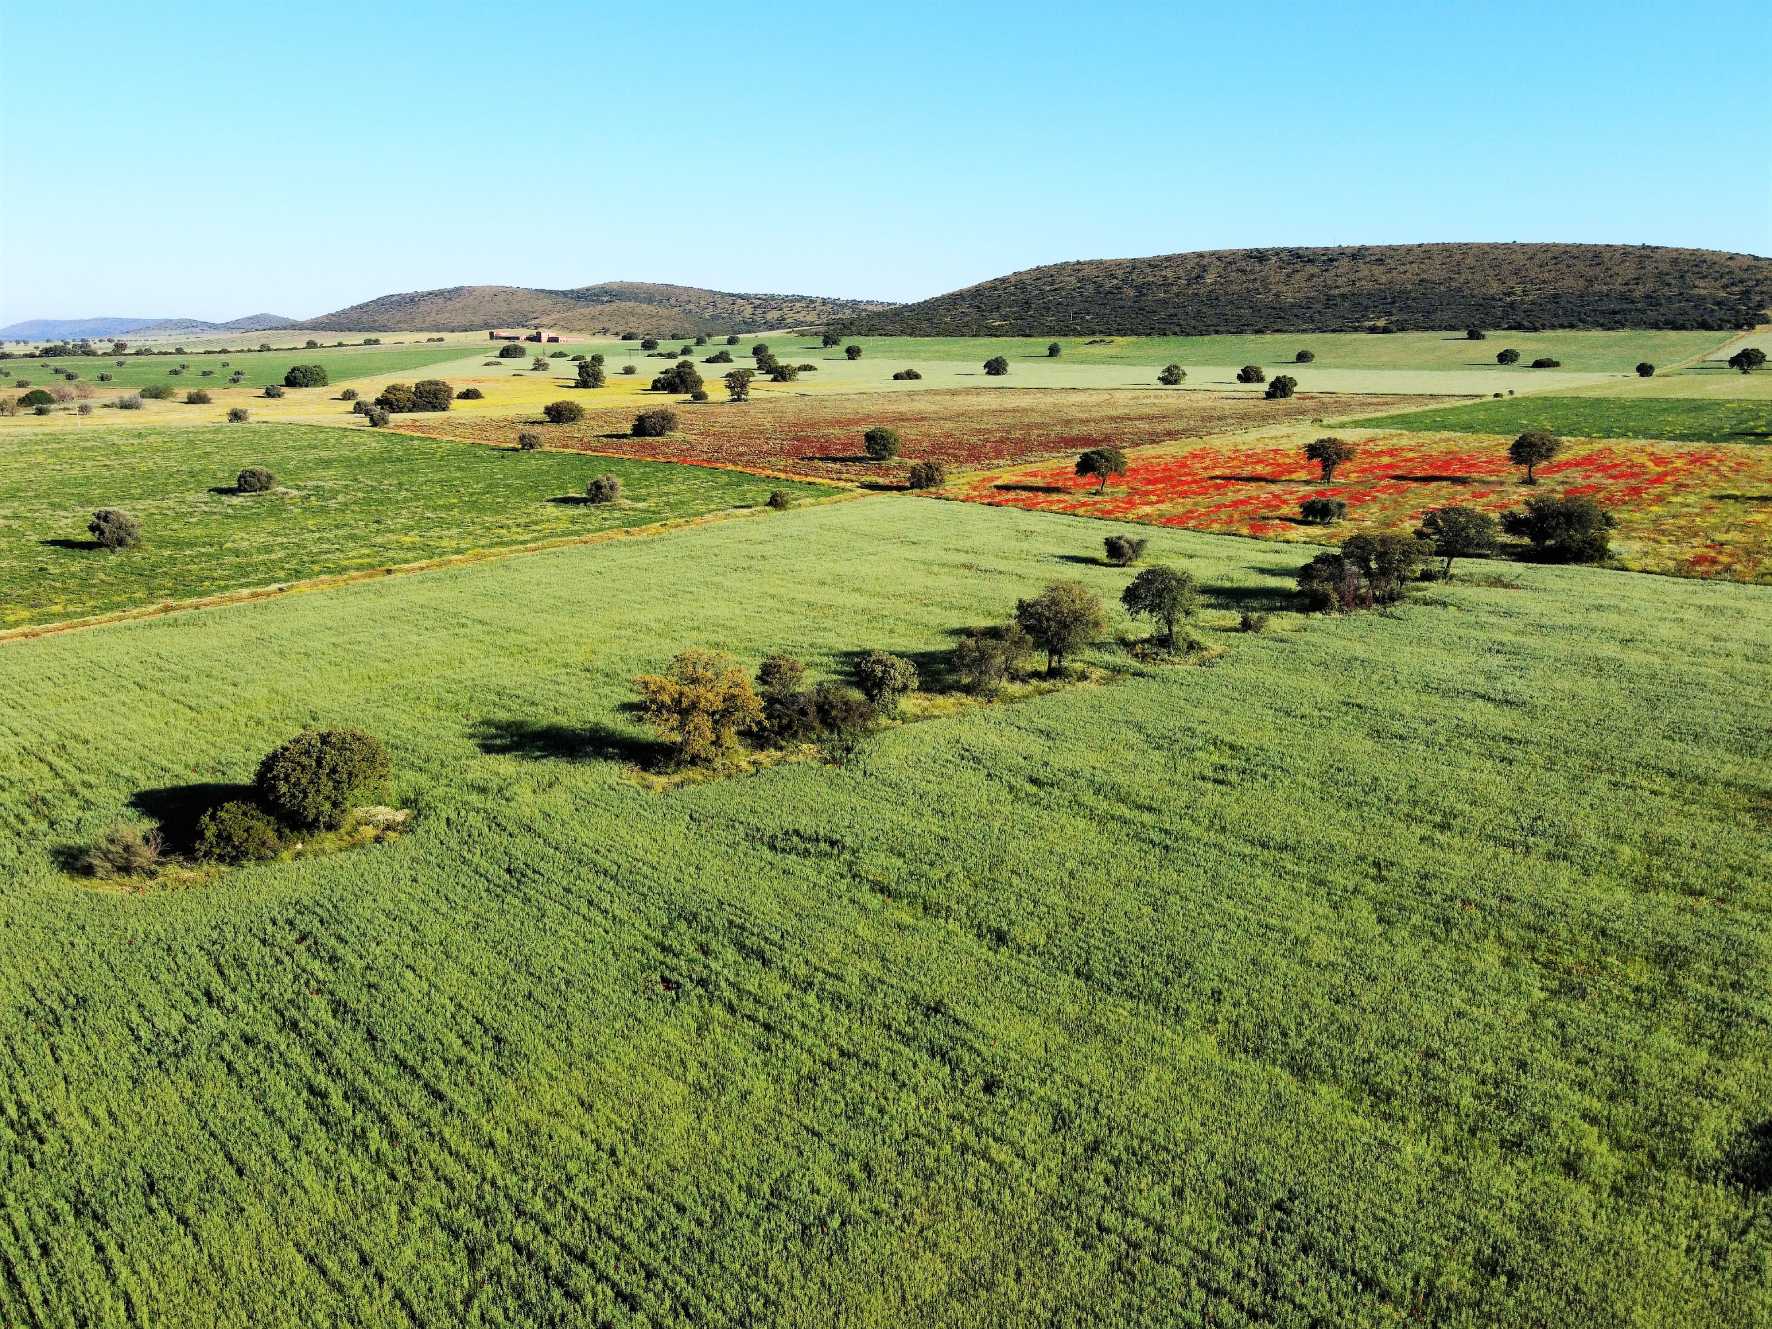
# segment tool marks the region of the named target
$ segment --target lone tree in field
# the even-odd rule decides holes
[[[1059,358],[1062,354],[1062,345],[1055,341],[1048,344],[1046,352],[1048,358]]]
[[[1019,601],[1015,613],[1015,621],[1035,645],[1047,653],[1047,675],[1057,675],[1063,668],[1066,658],[1095,639],[1105,629],[1106,617],[1099,597],[1080,582],[1058,582],[1050,585],[1037,596]]]
[[[862,357],[863,349],[859,344],[850,344],[845,347],[845,355],[848,360],[852,361],[857,360]]]
[[[667,409],[655,409],[642,412],[635,417],[631,429],[632,437],[662,437],[675,431],[678,426],[678,418],[674,411]]]
[[[124,510],[106,508],[95,511],[88,524],[88,530],[94,541],[99,547],[114,551],[131,547],[141,542],[141,530],[139,521]]]
[[[1110,565],[1120,567],[1129,566],[1135,563],[1141,558],[1148,543],[1147,538],[1119,535],[1111,535],[1104,538],[1104,558]]]
[[[1239,383],[1250,384],[1260,384],[1266,381],[1265,371],[1258,365],[1246,365],[1238,371],[1236,378]]]
[[[296,829],[335,829],[343,825],[352,808],[380,794],[391,770],[388,754],[379,740],[357,729],[306,730],[266,755],[257,770],[256,785],[263,805],[285,823]]]
[[[1179,385],[1186,377],[1185,371],[1177,364],[1172,363],[1164,367],[1158,374],[1159,383],[1168,386]]]
[[[1297,380],[1290,375],[1279,374],[1269,383],[1263,397],[1269,400],[1288,399],[1292,397],[1297,387]]]
[[[1745,347],[1729,357],[1726,364],[1744,374],[1750,373],[1763,367],[1767,361],[1767,353],[1758,347]]]
[[[1512,348],[1506,348],[1497,353],[1496,360],[1499,365],[1506,366],[1512,365],[1518,362],[1520,358],[1520,352]]]
[[[1511,463],[1525,467],[1524,484],[1531,485],[1536,484],[1535,467],[1551,460],[1560,452],[1560,441],[1546,430],[1529,430],[1518,436],[1510,446],[1508,454]]]
[[[883,426],[876,426],[867,430],[864,435],[864,452],[873,461],[887,461],[899,455],[901,448],[901,441],[897,431]]]
[[[577,387],[588,389],[605,387],[606,377],[603,366],[599,361],[583,360],[577,364]]]
[[[562,400],[547,404],[543,408],[543,415],[550,423],[558,425],[576,423],[584,418],[584,408],[577,402]]]
[[[276,488],[276,478],[269,469],[257,466],[245,468],[238,473],[236,480],[236,492],[243,494],[266,493]]]
[[[737,751],[743,734],[760,726],[764,711],[748,677],[729,655],[702,649],[690,649],[676,656],[664,674],[639,676],[633,680],[643,717],[670,747],[674,765],[715,765]]]
[[[292,366],[284,375],[284,387],[305,388],[321,386],[327,386],[329,382],[327,371],[323,366],[314,364]]]
[[[640,344],[643,351],[648,352],[656,351],[659,346],[659,342],[657,338],[649,336],[643,339]]]
[[[1337,468],[1357,455],[1357,447],[1353,444],[1332,435],[1317,439],[1306,445],[1304,452],[1305,458],[1319,466],[1322,483],[1333,483]]]
[[[830,348],[840,344],[841,339],[836,333],[829,331],[824,331],[821,335],[821,346],[825,348]]]
[[[1314,362],[1314,353],[1307,349],[1302,349],[1297,351],[1294,358],[1294,362],[1300,364],[1306,364]]]
[[[1087,450],[1079,456],[1074,473],[1080,477],[1094,477],[1099,479],[1097,494],[1103,493],[1111,477],[1125,475],[1128,465],[1125,453],[1117,448],[1106,447]]]
[[[1656,367],[1653,363],[1647,362],[1640,362],[1635,366],[1635,371],[1638,376],[1644,378],[1653,377],[1656,371]]]
[[[1007,359],[1001,356],[994,356],[983,363],[983,371],[990,376],[1003,376],[1009,373],[1009,365]]]
[[[855,664],[855,681],[860,691],[870,703],[884,712],[894,712],[903,696],[916,689],[919,682],[919,673],[912,661],[876,649],[865,655]]]
[[[749,401],[754,371],[749,369],[735,369],[726,373],[723,378],[731,402],[744,402]]]
[[[1416,532],[1417,537],[1432,542],[1435,554],[1443,560],[1442,578],[1450,580],[1454,559],[1461,557],[1486,558],[1494,553],[1498,542],[1498,523],[1493,515],[1473,508],[1461,506],[1448,506],[1429,510],[1424,514],[1421,525]]]
[[[1161,629],[1161,643],[1171,649],[1175,644],[1177,623],[1191,617],[1199,609],[1200,593],[1191,574],[1160,565],[1147,568],[1140,572],[1122,593],[1122,603],[1132,617],[1149,616]]]
[[[1547,561],[1567,563],[1595,563],[1608,557],[1610,532],[1616,524],[1613,515],[1589,497],[1545,497],[1528,498],[1524,511],[1511,511],[1502,515],[1501,524],[1507,534],[1531,541],[1537,556]]]

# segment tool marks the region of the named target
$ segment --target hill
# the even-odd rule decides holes
[[[845,333],[887,335],[1192,335],[1380,329],[1541,328],[1731,329],[1762,322],[1772,306],[1772,259],[1707,250],[1588,244],[1423,244],[1419,245],[1217,250],[1125,259],[1076,261],[1029,269],[924,301],[842,320]]]
[[[614,282],[563,290],[501,286],[467,286],[391,294],[305,321],[298,327],[339,331],[468,331],[494,327],[539,324],[572,331],[617,333],[734,332],[824,323],[864,315],[889,307],[886,303],[796,295],[732,293],[656,283]]]
[[[37,319],[18,322],[0,329],[0,340],[50,341],[89,338],[120,337],[132,334],[201,334],[231,331],[257,331],[290,326],[295,321],[280,315],[261,313],[221,322],[193,319],[159,318],[98,317],[81,319]]]

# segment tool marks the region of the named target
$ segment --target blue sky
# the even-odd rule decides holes
[[[1439,240],[1566,240],[1693,245],[1772,254],[1772,160],[1764,98],[1772,54],[1772,9],[1743,4],[1683,15],[1667,5],[903,4],[730,5],[89,3],[75,8],[0,0],[0,319],[100,315],[226,317],[265,310],[304,317],[391,291],[471,283],[571,286],[612,279],[662,280],[732,289],[914,299],[1043,262],[1218,247]]]

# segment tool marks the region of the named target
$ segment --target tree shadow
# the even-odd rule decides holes
[[[39,544],[43,546],[67,550],[82,551],[93,551],[102,548],[96,540],[88,539],[49,538],[40,540]]]
[[[1232,586],[1208,585],[1201,588],[1204,596],[1215,605],[1226,608],[1282,611],[1296,608],[1297,601],[1291,587]]]
[[[615,761],[650,768],[662,765],[670,751],[662,742],[599,722],[580,727],[518,718],[487,718],[475,722],[470,733],[482,752],[488,755],[508,755],[532,760]]]
[[[1772,1190],[1772,1117],[1749,1128],[1731,1152],[1727,1168],[1729,1179],[1732,1183],[1753,1194],[1760,1195]]]
[[[838,464],[875,464],[875,459],[864,454],[846,455],[808,455],[797,458],[804,462],[818,462]]]
[[[1205,477],[1213,481],[1258,484],[1289,485],[1314,485],[1320,482],[1305,479],[1243,474],[1216,474]]]
[[[1743,430],[1731,431],[1730,437],[1763,440],[1772,439],[1772,430],[1757,430],[1749,429]]]
[[[225,803],[238,800],[253,801],[257,795],[252,785],[220,782],[203,782],[141,790],[131,797],[130,806],[157,822],[165,848],[178,853],[187,853],[195,847],[197,824],[205,813]]]
[[[1755,504],[1772,504],[1772,494],[1719,493],[1712,496],[1715,500]]]
[[[1094,567],[1106,567],[1121,566],[1110,563],[1107,559],[1098,556],[1064,553],[1051,555],[1055,560],[1078,565]]]
[[[910,488],[909,484],[905,482],[893,482],[881,480],[864,480],[859,483],[859,488],[872,492],[909,492]]]
[[[1015,483],[1004,482],[993,485],[993,489],[998,491],[1051,494],[1062,494],[1068,492],[1064,487],[1049,484]]]
[[[547,498],[545,501],[551,504],[567,506],[616,506],[606,500],[594,500],[584,495],[560,495]]]
[[[1473,483],[1476,477],[1468,475],[1427,473],[1428,474],[1399,474],[1382,478],[1409,483],[1439,483],[1461,485]]]

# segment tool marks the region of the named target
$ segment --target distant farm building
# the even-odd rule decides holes
[[[548,333],[544,328],[538,326],[532,329],[511,331],[497,329],[488,331],[487,335],[490,340],[513,342],[525,341],[539,343],[559,343],[560,335]]]

